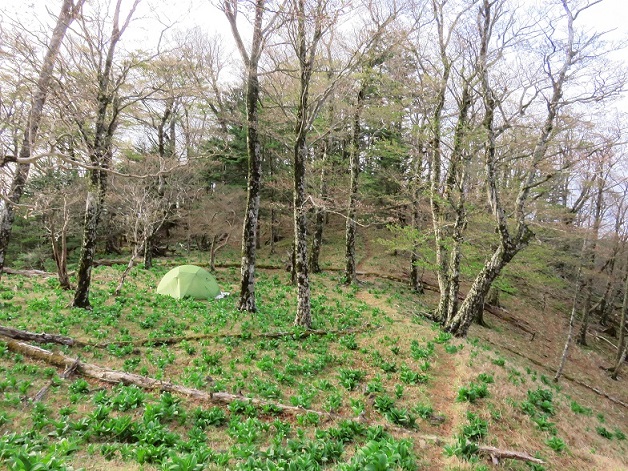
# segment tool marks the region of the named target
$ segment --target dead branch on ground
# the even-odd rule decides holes
[[[366,421],[362,417],[348,418],[339,416],[326,412],[308,409],[241,395],[224,392],[207,392],[187,387],[174,383],[132,373],[128,373],[103,367],[75,359],[58,352],[54,352],[0,335],[0,340],[6,342],[9,350],[23,355],[32,359],[42,361],[55,366],[65,368],[64,376],[68,376],[74,371],[87,377],[114,384],[134,385],[147,390],[174,393],[200,402],[229,404],[236,401],[245,401],[256,406],[271,406],[285,413],[298,415],[309,413],[332,420],[348,420],[375,425]],[[521,452],[506,450],[501,450],[493,447],[479,446],[479,453],[490,455],[493,459],[500,458],[515,459],[543,464],[543,461]],[[446,442],[439,436],[420,434],[410,430],[392,427],[395,431],[416,438],[420,438],[437,442]],[[385,426],[388,431],[391,427]]]

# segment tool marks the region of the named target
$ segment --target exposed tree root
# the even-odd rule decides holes
[[[10,350],[35,360],[43,361],[49,364],[65,369],[62,377],[66,377],[75,372],[87,377],[114,384],[131,384],[147,390],[174,393],[204,403],[216,403],[229,404],[236,401],[245,401],[257,406],[272,406],[284,413],[297,415],[307,413],[315,414],[333,420],[349,420],[372,425],[377,424],[360,417],[348,418],[325,412],[297,407],[280,403],[223,392],[207,392],[187,387],[173,383],[131,373],[123,372],[84,362],[58,352],[54,352],[0,335],[0,340],[6,342]],[[515,459],[540,463],[544,462],[524,453],[484,446],[479,446],[479,453],[489,455],[494,459],[499,458]],[[388,430],[441,444],[448,442],[440,436],[421,434],[411,430],[395,427],[383,426]],[[49,386],[43,388],[36,396],[36,401],[42,398]]]
[[[0,334],[13,339],[30,341],[38,343],[52,343],[70,346],[101,348],[106,348],[110,346],[120,346],[171,345],[180,343],[184,341],[194,341],[213,338],[280,338],[289,337],[304,338],[312,336],[337,335],[348,335],[358,333],[362,333],[371,330],[370,323],[361,327],[353,329],[337,330],[306,330],[290,332],[274,332],[253,334],[247,333],[213,334],[195,334],[184,336],[149,339],[142,339],[127,341],[123,341],[100,343],[91,343],[69,337],[54,334],[30,332],[4,326],[0,326]]]

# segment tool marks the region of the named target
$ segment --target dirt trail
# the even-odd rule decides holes
[[[427,421],[419,420],[419,433],[436,435],[451,442],[467,412],[467,405],[456,401],[458,388],[464,383],[471,379],[471,372],[465,366],[469,360],[469,354],[468,349],[464,349],[454,354],[447,353],[441,345],[437,345],[431,369],[427,373],[433,378],[426,386],[426,392],[436,417],[444,417],[444,421],[437,425],[429,425]],[[423,337],[431,339],[434,335],[434,331],[427,326],[417,325],[406,315],[401,314],[395,306],[388,303],[385,299],[377,297],[365,290],[360,290],[356,297],[370,306],[379,308],[395,322],[386,330],[387,336],[396,335],[407,340],[414,338],[418,340]],[[421,455],[424,460],[422,469],[433,470],[443,470],[450,461],[443,453],[443,444],[427,443],[418,437],[415,442],[421,449]],[[462,342],[452,339],[451,344]]]

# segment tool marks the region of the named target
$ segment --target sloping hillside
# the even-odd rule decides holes
[[[5,275],[0,283],[1,325],[26,331],[59,334],[79,341],[73,346],[55,344],[50,340],[40,347],[83,361],[63,380],[63,368],[49,364],[40,353],[3,337],[1,356],[0,456],[13,469],[31,469],[39,462],[46,468],[203,470],[208,469],[489,469],[619,470],[628,468],[626,379],[611,381],[602,367],[609,366],[613,353],[607,342],[591,336],[590,348],[572,347],[564,378],[556,385],[552,380],[564,341],[567,318],[546,301],[545,311],[527,287],[502,298],[502,307],[484,315],[489,327],[473,326],[468,340],[452,339],[424,316],[438,300],[432,289],[419,296],[394,278],[404,277],[405,257],[393,255],[375,242],[376,234],[362,245],[359,272],[365,273],[357,286],[342,285],[339,258],[330,250],[323,274],[312,277],[314,332],[292,329],[295,300],[288,273],[279,269],[261,269],[258,282],[259,312],[251,315],[235,311],[233,296],[214,302],[180,301],[154,294],[155,285],[173,263],[202,262],[194,257],[161,260],[154,270],[134,269],[120,297],[112,297],[123,266],[99,267],[94,271],[93,312],[67,308],[72,295],[57,288],[56,278]],[[97,377],[90,364],[159,380],[142,387],[131,384],[136,376],[121,377],[122,385]],[[239,274],[235,268],[220,268],[216,274],[223,291],[235,291]],[[502,459],[513,451],[526,459]],[[35,395],[46,386],[42,400],[34,402]],[[529,458],[541,459],[545,464],[530,463]]]

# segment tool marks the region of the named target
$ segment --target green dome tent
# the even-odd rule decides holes
[[[220,294],[220,289],[214,277],[204,269],[193,265],[183,265],[170,270],[162,279],[157,288],[157,293],[171,296],[178,299],[189,297],[196,299],[212,299]]]

